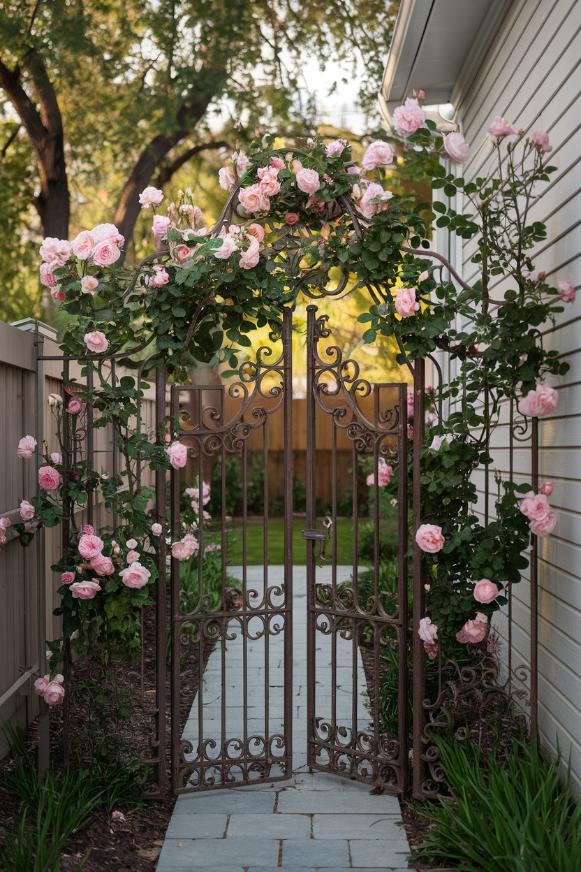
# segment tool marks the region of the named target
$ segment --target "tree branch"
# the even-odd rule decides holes
[[[205,150],[212,150],[229,147],[229,143],[224,140],[217,140],[195,145],[188,149],[168,164],[162,165],[159,170],[155,182],[156,186],[162,188],[173,176],[177,171],[199,153]]]

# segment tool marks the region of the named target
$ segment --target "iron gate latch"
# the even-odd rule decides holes
[[[312,529],[303,529],[302,534],[302,538],[306,540],[313,540],[319,542],[319,559],[325,559],[325,547],[326,541],[330,538],[333,521],[331,517],[328,516],[323,520],[324,530]]]

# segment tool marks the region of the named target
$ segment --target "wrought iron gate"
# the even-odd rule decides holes
[[[308,763],[310,768],[331,772],[401,793],[406,786],[408,717],[407,664],[407,539],[407,386],[403,384],[372,384],[360,377],[358,363],[344,358],[340,347],[324,343],[331,335],[326,315],[317,316],[317,307],[309,305],[307,335],[307,529],[307,583]],[[338,560],[338,444],[346,438],[351,446],[349,481],[352,494],[351,565],[341,566]],[[324,531],[317,528],[317,430],[330,418],[332,430],[332,502]],[[392,506],[391,519],[383,516],[381,489],[399,465],[397,506]],[[367,547],[360,561],[360,505],[369,504]],[[328,539],[329,553],[323,561],[321,545]],[[363,399],[371,399],[363,409]],[[362,481],[362,471],[370,473]]]

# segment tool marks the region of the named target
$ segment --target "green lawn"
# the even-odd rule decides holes
[[[247,564],[252,565],[263,564],[263,522],[259,520],[247,522]],[[337,519],[337,563],[348,565],[352,563],[352,530],[353,524],[351,519]],[[274,519],[269,521],[268,532],[269,564],[284,564],[283,519]],[[306,542],[302,537],[302,532],[306,525],[304,519],[298,518],[293,521],[293,564],[303,566],[306,562]],[[234,522],[229,532],[228,560],[229,564],[242,564],[242,534],[240,526]],[[325,542],[325,557],[331,558],[331,540]],[[370,524],[368,520],[360,520],[360,527]],[[323,529],[323,525],[320,520],[316,528]],[[316,546],[318,555],[319,542]]]

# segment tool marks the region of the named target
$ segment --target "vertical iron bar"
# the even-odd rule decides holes
[[[423,612],[422,553],[415,541],[415,534],[422,521],[421,506],[421,451],[423,446],[425,421],[424,416],[425,366],[423,359],[416,359],[414,365],[414,413],[413,436],[413,461],[412,534],[414,538],[412,563],[413,581],[413,627],[412,631],[413,645],[413,796],[419,800],[423,795],[423,767],[422,753],[424,722],[425,666],[423,646],[417,631]]]
[[[400,787],[403,794],[407,791],[408,781],[408,699],[409,685],[408,640],[408,538],[408,468],[407,445],[407,386],[401,385],[399,389],[398,457],[399,463],[398,496],[398,612],[399,619],[398,710],[400,758]]]
[[[538,539],[536,535],[531,535],[530,584],[530,666],[531,670],[530,687],[531,735],[532,740],[536,742],[538,738]],[[532,428],[531,445],[532,488],[534,492],[538,492],[539,477],[538,450],[538,418],[532,418],[531,423]]]
[[[67,492],[71,465],[74,460],[74,445],[71,445],[71,433],[70,428],[71,416],[65,413],[66,401],[66,390],[70,377],[70,360],[66,358],[63,362],[62,385],[62,397],[63,401],[61,409],[62,420],[63,494]],[[65,695],[63,703],[63,753],[65,765],[68,765],[70,749],[70,718],[72,661],[70,640],[66,635],[63,639],[63,672],[65,691]],[[62,506],[63,516],[61,528],[61,552],[63,556],[69,551],[71,536],[75,521],[73,513],[74,508],[68,496],[63,496]]]
[[[180,610],[180,563],[172,555],[170,576],[171,582],[171,729],[172,783],[174,790],[182,786],[178,783],[180,746],[180,698],[181,686],[180,663],[180,641],[181,633]],[[176,542],[180,537],[180,503],[179,470],[172,468],[170,475],[171,539]],[[171,399],[170,412],[172,430],[179,411],[179,389],[174,384],[171,389]]]
[[[227,689],[227,663],[226,659],[227,647],[226,640],[228,629],[228,618],[223,616],[220,621],[221,694],[220,705],[220,731],[221,741],[219,758],[220,764],[222,784],[226,785],[228,774],[228,768],[226,758],[226,732],[227,728],[226,719]],[[226,463],[227,457],[224,437],[222,438],[221,447],[221,574],[221,600],[219,608],[222,611],[228,610],[226,588],[227,569],[226,564],[226,494],[227,490],[226,481]],[[203,413],[203,398],[202,400],[202,415]],[[202,559],[200,550],[200,565]],[[199,682],[203,681],[202,674]],[[203,509],[200,505],[200,514]],[[222,397],[224,392],[222,387]]]
[[[270,616],[268,588],[269,578],[268,566],[269,554],[269,538],[268,534],[269,510],[268,463],[269,441],[269,420],[266,416],[263,426],[263,465],[264,475],[263,498],[263,520],[264,526],[263,555],[264,626],[264,665],[265,669],[264,690],[264,740],[265,760],[268,767],[270,763],[269,715],[270,701]]]
[[[508,596],[508,692],[512,693],[512,688],[513,668],[512,664],[513,660],[513,628],[512,624],[513,618],[513,606],[512,585],[510,585],[507,592]],[[513,431],[514,421],[514,401],[511,397],[510,401],[509,418],[509,480],[512,485],[514,478],[514,435]]]
[[[314,391],[315,387],[315,327],[317,307],[310,304],[307,308],[307,382],[306,386],[307,406],[306,461],[306,525],[308,530],[314,530],[316,523],[315,432],[315,416],[316,412]],[[315,656],[316,618],[314,597],[315,591],[315,541],[307,538],[306,551],[307,617],[308,621],[307,636],[307,761],[310,772],[315,762]]]
[[[292,741],[293,659],[293,473],[293,431],[292,360],[292,309],[286,307],[283,314],[283,391],[284,439],[283,444],[285,479],[284,502],[284,607],[285,611],[284,626],[284,737],[285,747],[285,774],[290,776],[292,772]]]
[[[46,562],[44,529],[41,525],[36,534],[37,614],[38,657],[39,675],[44,676],[47,671],[46,644]],[[35,398],[36,461],[36,479],[38,483],[38,470],[41,465],[44,439],[44,365],[42,360],[44,340],[38,329],[37,321],[34,337],[34,343],[36,362]],[[39,703],[39,718],[38,775],[40,780],[49,768],[50,756],[50,731],[49,708],[41,697]],[[37,483],[37,500],[41,497],[40,487]]]
[[[94,416],[93,412],[94,392],[94,373],[92,361],[88,360],[86,364],[87,368],[86,375],[87,399],[86,408],[86,452],[87,474],[89,481],[87,488],[87,520],[88,524],[93,525],[94,521],[94,490],[91,478],[93,472],[94,458]]]
[[[165,469],[158,469],[155,473],[155,521],[162,526],[162,531],[157,540],[157,568],[158,572],[156,602],[156,738],[158,760],[156,778],[160,793],[164,793],[167,788],[166,731],[166,682],[167,678],[166,667],[167,650],[166,645],[166,579],[167,575],[166,560],[166,539],[167,531],[166,504],[167,478]],[[159,364],[156,370],[155,383],[155,436],[158,444],[164,445],[166,408],[166,374],[164,365]],[[114,435],[113,451],[114,465],[114,476],[116,473],[116,443]],[[115,371],[113,366],[112,377],[115,381]]]
[[[241,628],[243,649],[243,755],[245,759],[249,756],[248,739],[248,637],[247,598],[248,581],[247,566],[247,525],[248,503],[248,460],[247,441],[244,440],[242,451],[242,510],[243,514],[242,523],[242,605]],[[249,774],[246,762],[243,768],[243,776],[248,778]]]
[[[116,478],[118,471],[118,462],[117,454],[118,450],[117,441],[117,432],[116,427],[112,424],[112,463],[111,467],[113,484],[112,501],[112,525],[114,530],[117,530],[118,514],[117,504],[118,506]],[[111,361],[111,383],[114,391],[117,385],[116,372],[116,361],[114,357]],[[165,534],[165,517],[163,522],[157,521],[164,524],[164,536]],[[156,410],[157,408],[157,394],[156,396]],[[137,387],[139,390],[139,378]]]

